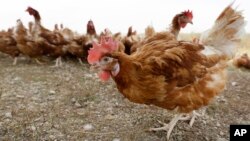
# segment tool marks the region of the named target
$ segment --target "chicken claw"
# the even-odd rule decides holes
[[[192,113],[188,114],[178,114],[173,117],[175,118],[172,118],[170,122],[167,124],[160,121],[157,121],[164,126],[156,128],[150,128],[149,131],[163,131],[161,130],[167,131],[167,140],[169,140],[171,134],[173,129],[179,120],[186,121],[186,120],[190,120],[189,124],[192,128],[192,126],[194,122],[196,117],[199,116],[203,116],[204,114],[204,112],[201,113],[203,114],[196,113],[198,112],[193,111]]]
[[[44,65],[44,63],[43,63],[38,59],[36,58],[35,60],[37,64],[42,65]]]

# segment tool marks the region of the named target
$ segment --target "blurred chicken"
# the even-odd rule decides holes
[[[42,47],[38,46],[38,44],[33,40],[31,36],[28,35],[28,31],[24,26],[21,21],[22,20],[17,20],[17,24],[14,31],[14,38],[15,38],[17,43],[17,47],[21,53],[25,55],[26,56],[30,57],[31,59],[35,59],[38,64],[42,64],[41,63],[38,59],[44,54],[44,51]]]
[[[108,40],[102,39],[100,44],[94,43],[92,48],[89,51],[88,61],[92,66],[100,71],[99,76],[103,81],[107,81],[111,76],[115,82],[119,91],[127,98],[131,101],[137,103],[158,106],[168,110],[173,110],[179,112],[169,123],[159,128],[150,128],[151,131],[167,130],[167,139],[169,139],[171,133],[178,120],[190,120],[191,127],[197,114],[193,111],[208,105],[211,100],[217,95],[223,91],[226,83],[226,72],[227,60],[231,58],[231,53],[239,42],[245,22],[240,12],[236,11],[229,5],[216,20],[215,24],[206,37],[203,36],[201,44],[191,42],[177,41],[171,32],[160,32],[142,41],[140,45],[140,49],[130,55],[117,51],[118,46],[116,42],[111,39]],[[210,36],[215,33],[219,35]],[[180,25],[184,28],[184,23]],[[207,49],[211,49],[208,53]],[[225,45],[229,47],[227,49]]]
[[[94,24],[92,20],[89,20],[87,24],[87,32],[85,36],[86,36],[86,40],[85,44],[87,47],[91,47],[92,46],[92,42],[97,42],[99,37],[98,36],[96,32]]]
[[[125,53],[129,55],[133,53],[134,51],[133,49],[132,51],[132,46],[138,43],[141,39],[137,34],[137,32],[132,30],[132,26],[130,26],[128,30],[127,36],[124,37],[122,41],[125,47]]]
[[[192,11],[186,10],[188,11],[184,11],[179,14],[175,15],[170,26],[170,33],[172,33],[175,37],[177,39],[181,28],[185,28],[188,23],[193,24],[192,20],[193,18],[193,16]]]
[[[7,54],[14,58],[13,65],[16,65],[17,61],[17,57],[19,56],[20,52],[18,48],[17,49],[17,44],[13,36],[14,36],[13,31],[13,29],[9,29],[8,31],[1,31],[0,34],[0,52]]]
[[[84,36],[79,36],[78,38],[74,38],[70,43],[68,46],[67,51],[70,55],[77,58],[80,64],[84,64],[83,63],[84,60],[86,63],[87,57],[87,49],[86,49],[84,44],[86,41],[86,37]]]
[[[179,33],[181,29],[181,28],[185,28],[188,23],[193,24],[192,19],[193,19],[193,15],[192,11],[186,10],[188,11],[184,11],[179,14],[175,15],[170,26],[169,31],[166,31],[170,33],[166,36],[168,36],[168,40],[177,40]],[[130,52],[133,53],[142,47],[143,46],[141,45],[145,43],[138,42],[133,43],[133,45],[131,47]],[[145,30],[145,38],[153,37],[151,36],[155,34],[155,33],[154,29],[151,27],[147,27]],[[154,40],[156,39],[152,38],[150,39]],[[142,42],[146,40],[147,39],[143,40],[142,41]]]
[[[41,17],[38,11],[31,7],[28,7],[26,11],[31,15],[33,16],[35,21],[33,25],[31,25],[31,30],[30,28],[31,34],[36,42],[39,44],[37,45],[44,47],[44,55],[46,55],[57,58],[56,59],[56,66],[62,65],[61,57],[65,55],[67,52],[67,46],[65,45],[69,44],[69,40],[68,42],[61,33],[54,30],[55,32],[49,30],[45,28],[41,25]]]
[[[41,21],[41,17],[38,11],[31,7],[28,7],[26,11],[31,15],[34,17],[34,23],[30,23],[30,26],[28,27],[32,28],[28,30],[32,33],[30,34],[36,38],[33,39],[39,38],[37,37],[42,37],[46,39],[47,40],[52,44],[63,44],[67,43],[61,34],[60,34],[56,32],[51,31],[42,26]]]
[[[102,36],[108,39],[110,38],[110,37],[116,41],[117,41],[118,45],[118,51],[121,52],[125,52],[125,46],[122,41],[122,37],[120,32],[113,34],[112,33],[107,27],[104,31],[105,32],[101,32],[100,36]]]
[[[244,53],[242,56],[238,57],[233,60],[233,64],[237,67],[242,68],[250,69],[250,59],[247,53]]]

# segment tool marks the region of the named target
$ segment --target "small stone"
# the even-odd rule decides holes
[[[12,80],[16,81],[20,80],[20,77],[16,77]]]
[[[111,120],[117,118],[113,115],[108,114],[108,115],[105,116],[105,119]]]
[[[49,138],[53,140],[55,139],[55,136],[53,135],[49,135]]]
[[[224,134],[221,130],[219,134],[222,136],[224,135]]]
[[[36,122],[41,120],[42,118],[40,116],[38,119],[37,117],[34,121]]]
[[[78,108],[82,107],[82,106],[79,102],[75,102],[75,104],[74,105]]]
[[[50,90],[49,93],[50,94],[52,95],[56,93],[54,90]]]
[[[118,138],[115,138],[111,141],[122,141]]]
[[[219,99],[220,102],[224,102],[228,101],[224,98]]]
[[[92,124],[85,124],[83,127],[84,130],[87,131],[93,130],[94,128]]]
[[[16,95],[17,98],[24,98],[24,96],[22,95]]]
[[[209,138],[207,137],[204,138],[206,139],[204,140],[209,141]]]
[[[85,109],[81,108],[77,109],[76,113],[81,116],[85,115],[86,114]]]
[[[7,112],[6,114],[5,112],[5,117],[8,118],[12,118],[12,113],[11,112]]]
[[[55,128],[59,129],[61,127],[57,124],[53,125]]]
[[[216,140],[217,141],[227,141],[227,139],[218,137]]]
[[[90,78],[94,76],[91,74],[85,74],[84,77],[87,77]]]
[[[50,96],[49,95],[48,100],[54,100],[57,99],[53,96]]]
[[[37,128],[33,125],[30,127],[32,131],[35,131],[36,129]]]
[[[39,94],[39,90],[34,90],[33,94],[34,93],[35,94]]]
[[[206,124],[206,121],[204,120],[202,120],[203,124]]]
[[[65,80],[65,81],[69,82],[67,81],[70,81],[70,78],[68,77],[66,77]]]
[[[220,124],[220,123],[217,122],[216,125],[218,127],[222,126]]]
[[[74,99],[73,97],[71,100],[72,103],[75,103],[76,101],[75,97]]]
[[[232,87],[233,86],[237,86],[237,82],[231,82]]]

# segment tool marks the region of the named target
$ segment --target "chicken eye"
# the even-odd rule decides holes
[[[183,19],[187,19],[187,16],[183,15],[182,17]]]
[[[109,60],[109,58],[105,57],[103,60],[106,62],[110,61]]]
[[[106,62],[108,62],[109,59],[107,58],[102,59]]]

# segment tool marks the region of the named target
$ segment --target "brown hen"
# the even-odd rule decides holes
[[[112,77],[115,82],[120,93],[133,102],[141,104],[154,105],[168,110],[180,112],[169,123],[159,128],[152,128],[151,131],[168,130],[167,139],[169,139],[171,132],[178,120],[186,119],[191,119],[190,125],[192,125],[196,115],[194,111],[208,105],[211,100],[217,95],[223,91],[226,83],[226,74],[227,58],[231,58],[232,51],[236,48],[243,30],[245,21],[240,12],[236,11],[229,5],[222,13],[216,21],[212,29],[200,40],[202,44],[199,44],[191,42],[177,41],[174,34],[170,32],[163,32],[157,33],[150,37],[143,40],[140,44],[140,49],[130,55],[117,51],[118,46],[116,42],[111,39],[107,40],[103,39],[100,44],[95,43],[92,49],[89,50],[88,62],[95,68],[100,69],[99,77],[105,81]],[[218,36],[210,36],[216,32]],[[234,32],[227,32],[228,30],[232,31],[232,28]],[[204,37],[210,37],[209,40]],[[228,36],[221,36],[226,34]],[[223,40],[224,44],[220,41]],[[217,39],[212,37],[220,38]]]

